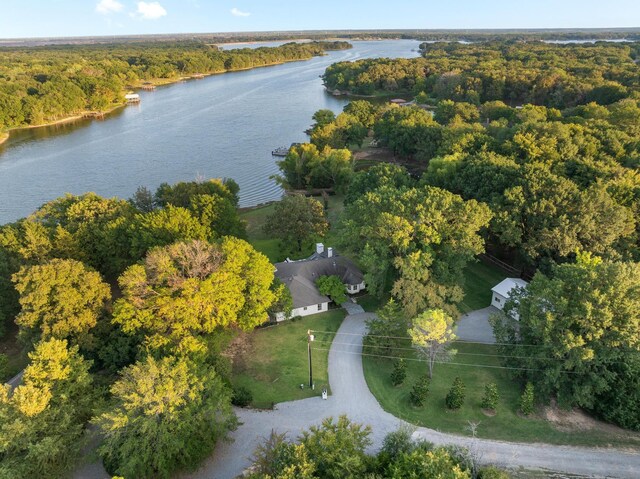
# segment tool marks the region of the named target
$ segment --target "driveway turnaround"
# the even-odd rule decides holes
[[[233,479],[252,463],[250,458],[256,446],[274,430],[278,432],[287,432],[290,438],[295,439],[301,431],[329,416],[336,417],[344,413],[354,422],[371,425],[373,429],[371,453],[379,448],[385,435],[399,427],[401,421],[383,410],[368,389],[364,377],[361,360],[362,336],[365,332],[365,321],[372,313],[351,314],[343,321],[329,354],[329,376],[332,394],[326,401],[319,397],[278,404],[274,411],[263,411],[235,409],[242,424],[231,436],[234,442],[220,442],[213,454],[195,473],[180,475],[184,479]],[[513,443],[443,434],[427,428],[417,428],[414,437],[420,437],[436,444],[455,444],[470,448],[483,462],[510,467],[546,470],[592,477],[623,478],[636,479],[640,477],[640,454],[611,449],[581,448],[577,447]]]
[[[493,330],[489,322],[490,315],[500,312],[493,305],[489,307],[463,314],[456,324],[456,334],[459,340],[465,341],[495,344],[495,338],[493,334]]]

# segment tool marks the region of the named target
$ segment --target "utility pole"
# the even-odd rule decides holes
[[[308,330],[307,335],[308,333],[308,353],[309,375],[309,387],[313,389],[312,363],[311,344],[312,341],[314,341],[314,336],[315,335],[311,334],[311,330]]]

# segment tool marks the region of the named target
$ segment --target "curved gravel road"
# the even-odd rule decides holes
[[[250,465],[250,458],[255,448],[271,431],[286,432],[293,438],[311,425],[320,423],[323,418],[345,414],[353,421],[373,426],[372,451],[379,449],[385,434],[396,429],[403,422],[383,410],[369,390],[365,382],[360,354],[366,319],[372,317],[371,312],[348,315],[339,329],[339,333],[349,333],[340,337],[340,345],[332,345],[329,355],[329,375],[332,394],[326,401],[318,397],[278,404],[273,411],[236,410],[242,425],[232,433],[233,442],[220,443],[211,457],[194,473],[180,475],[184,479],[233,479]],[[456,444],[468,447],[474,451],[482,461],[504,466],[555,471],[592,477],[640,478],[640,454],[616,450],[533,444],[511,443],[491,440],[467,438],[438,432],[427,428],[417,428],[414,437],[420,437],[436,444]]]

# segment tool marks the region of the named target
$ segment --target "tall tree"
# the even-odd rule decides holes
[[[434,309],[423,312],[412,320],[412,326],[408,332],[411,338],[413,345],[421,356],[427,360],[429,371],[429,378],[432,380],[434,364],[447,359],[456,352],[448,348],[450,343],[456,339],[453,324],[453,319],[442,310],[432,310]]]
[[[175,471],[182,468],[192,468],[209,454],[217,442],[235,422],[230,403],[231,393],[212,368],[204,365],[197,366],[183,358],[167,357],[157,360],[150,356],[143,360],[123,370],[120,378],[111,388],[115,405],[95,420],[105,438],[99,450],[108,471],[125,477],[148,478],[153,477],[168,478]]]
[[[317,476],[328,479],[355,479],[363,476],[367,466],[365,450],[371,443],[370,435],[371,431],[370,426],[363,426],[352,422],[345,416],[340,416],[337,421],[330,417],[323,420],[321,426],[311,426],[308,431],[303,431],[300,441],[305,447],[310,459],[316,464]]]
[[[88,348],[92,348],[92,338],[91,329],[95,327],[98,321],[107,311],[110,306],[111,293],[108,285],[103,282],[99,274],[74,260],[54,259],[44,264],[24,267],[13,277],[20,299],[21,310],[16,319],[16,323],[24,329],[25,334],[33,340],[54,338],[61,339],[69,339],[72,343]]]
[[[35,479],[45,477],[64,477],[77,458],[80,451],[82,434],[85,422],[88,418],[95,398],[89,373],[90,362],[85,361],[78,353],[78,347],[68,348],[66,340],[51,339],[38,344],[29,355],[31,362],[25,370],[21,383],[12,393],[9,384],[0,388],[0,477]]]
[[[387,282],[390,277],[394,281],[391,291],[410,317],[428,308],[441,308],[453,315],[457,313],[456,304],[462,299],[463,269],[473,256],[483,251],[484,245],[478,230],[488,225],[491,213],[487,206],[473,200],[464,202],[460,197],[435,187],[399,188],[385,186],[366,193],[345,208],[340,227],[340,242],[349,250],[357,254],[366,272],[365,279],[369,290],[380,297],[388,289]]]
[[[329,225],[326,219],[323,206],[319,201],[300,195],[290,195],[284,197],[280,202],[276,203],[273,213],[267,217],[264,228],[267,234],[276,236],[289,245],[295,245],[299,253],[307,241],[321,238],[327,233]]]
[[[616,420],[627,427],[640,428],[637,404],[640,400],[640,390],[632,386],[640,375],[636,358],[640,356],[640,264],[605,261],[582,252],[575,263],[566,263],[553,268],[551,277],[538,272],[527,288],[519,291],[505,307],[505,311],[518,310],[519,320],[515,320],[511,314],[502,314],[493,318],[494,330],[498,343],[505,343],[500,348],[509,365],[527,369],[521,375],[534,384],[542,399],[556,396],[562,405],[575,405],[593,410],[600,415]]]
[[[228,237],[216,244],[211,244],[201,241],[174,244],[166,247],[153,249],[146,257],[143,263],[132,266],[118,279],[124,296],[116,302],[113,321],[120,325],[126,334],[144,334],[146,344],[150,349],[187,352],[206,351],[206,337],[215,331],[217,327],[237,326],[243,329],[250,329],[267,320],[267,312],[276,297],[270,287],[273,281],[273,267],[265,256],[255,250],[243,240]]]

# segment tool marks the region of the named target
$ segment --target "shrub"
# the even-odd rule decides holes
[[[240,407],[246,407],[252,402],[253,398],[251,391],[246,388],[242,386],[233,386],[233,393],[231,401],[233,405]]]
[[[487,409],[496,410],[499,398],[498,388],[496,383],[490,383],[485,386],[484,396],[482,397],[481,407]]]
[[[520,409],[523,414],[528,415],[532,414],[534,411],[534,388],[532,383],[528,382],[522,395],[520,401]]]
[[[446,396],[445,401],[447,408],[454,410],[461,408],[464,403],[465,397],[465,386],[463,382],[460,377],[456,377],[451,388]]]
[[[488,466],[481,469],[478,473],[478,479],[510,479],[509,474],[505,471],[498,468],[494,466]]]
[[[397,359],[394,363],[394,368],[391,374],[391,381],[394,386],[400,386],[404,381],[406,377],[406,362],[402,359]]]
[[[417,380],[412,389],[409,396],[410,402],[413,406],[418,407],[422,407],[428,395],[429,389],[430,380],[428,375],[423,375]]]

